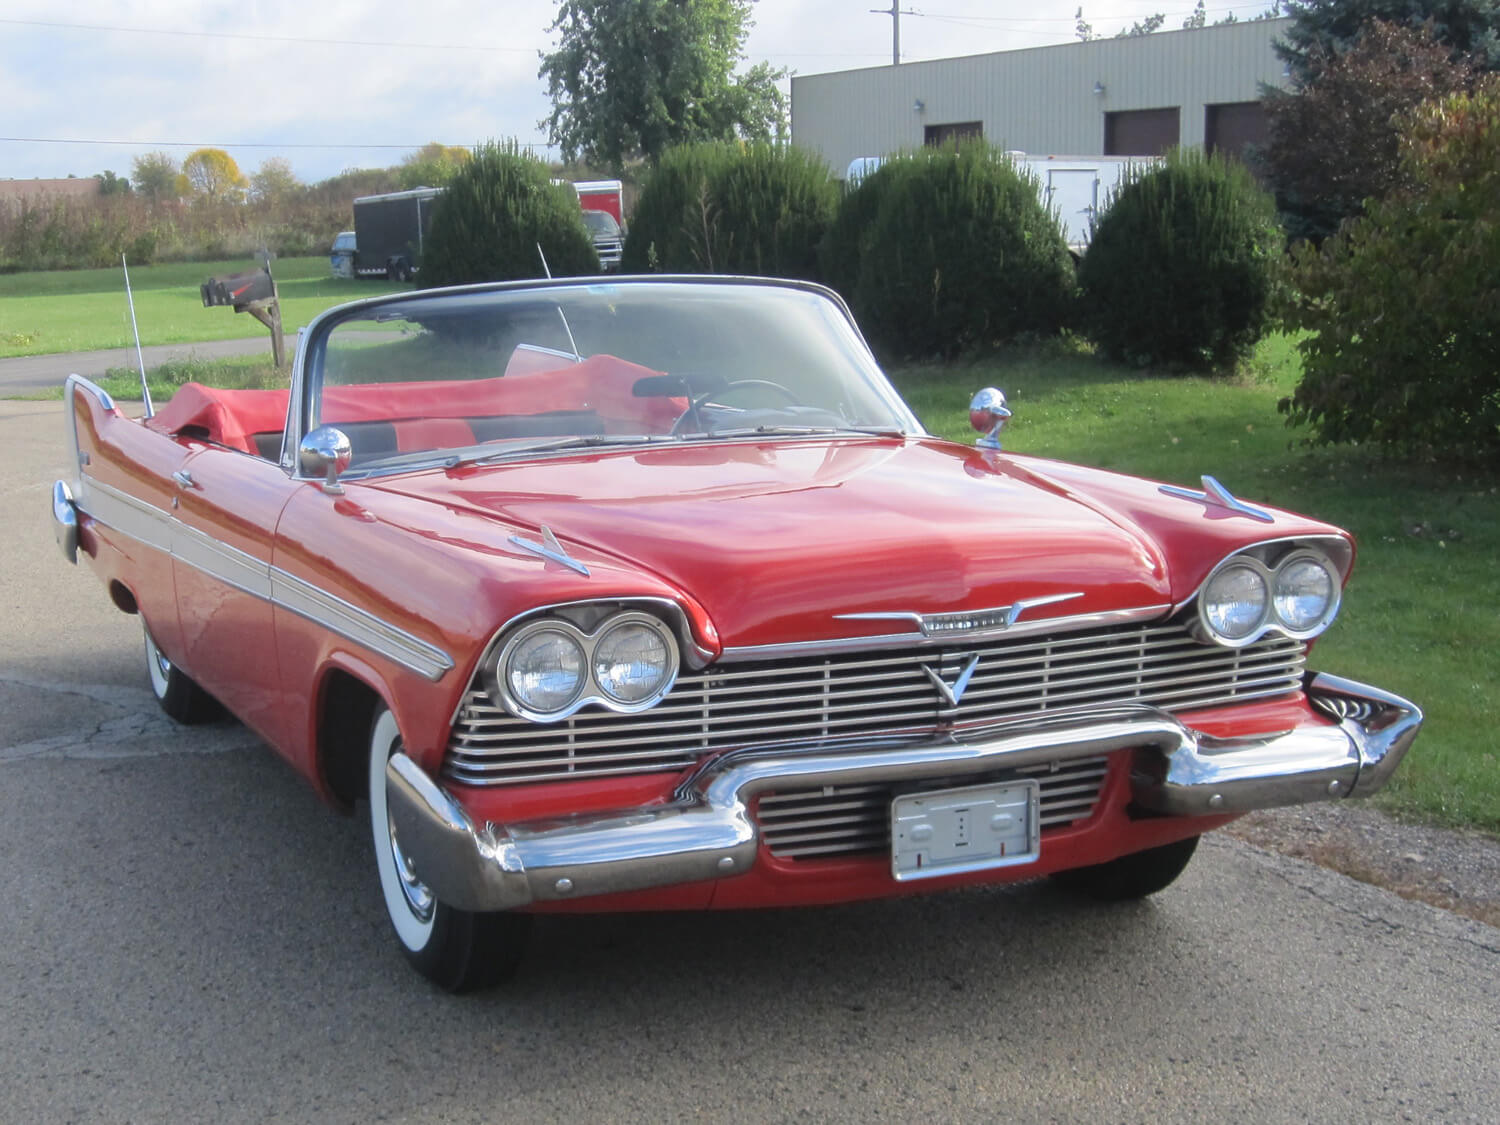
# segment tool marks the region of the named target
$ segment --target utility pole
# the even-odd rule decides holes
[[[891,16],[893,24],[892,66],[900,66],[900,29],[899,18],[901,14],[917,15],[916,11],[910,10],[902,11],[899,7],[899,0],[892,0],[891,9],[874,9],[868,10],[874,14],[885,14]]]

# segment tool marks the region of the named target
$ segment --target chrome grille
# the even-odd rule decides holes
[[[774,856],[793,859],[890,852],[890,818],[895,789],[885,784],[852,786],[830,786],[765,794],[759,800],[754,815],[763,839]],[[1108,758],[1099,756],[1031,766],[1009,771],[1005,777],[1035,778],[1039,783],[1041,830],[1069,825],[1092,815],[1108,769]]]
[[[1304,643],[1270,636],[1242,650],[1197,643],[1181,623],[1121,626],[935,649],[900,650],[726,664],[683,674],[660,705],[634,716],[590,708],[554,725],[516,719],[490,699],[478,677],[465,698],[452,732],[445,767],[447,777],[470,784],[500,785],[683,769],[712,751],[752,744],[793,742],[811,744],[852,736],[880,734],[922,735],[951,724],[984,724],[1066,707],[1140,701],[1172,712],[1272,696],[1299,689],[1305,657]],[[957,710],[948,707],[925,669],[930,667],[951,684],[975,653],[981,658]]]

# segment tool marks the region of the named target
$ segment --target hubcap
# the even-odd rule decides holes
[[[387,825],[390,850],[401,889],[409,910],[419,921],[426,922],[432,918],[435,901],[429,889],[416,877],[410,861],[401,850],[394,824],[387,811]]]

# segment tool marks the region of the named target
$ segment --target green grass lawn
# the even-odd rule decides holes
[[[0,358],[131,346],[134,342],[122,270],[116,267],[105,269],[0,275]],[[204,308],[198,287],[210,278],[257,268],[255,261],[238,259],[230,261],[168,264],[130,269],[130,279],[142,345],[172,344],[267,335],[267,330],[250,316],[225,307]],[[319,312],[342,302],[412,288],[398,283],[333,278],[327,256],[279,259],[271,263],[280,299],[284,329],[289,337]]]
[[[993,384],[1005,389],[1015,416],[1002,438],[1006,449],[1089,464],[1193,486],[1201,474],[1212,474],[1240,497],[1301,511],[1352,530],[1360,552],[1340,617],[1313,649],[1312,666],[1396,691],[1418,702],[1428,717],[1422,734],[1379,802],[1390,810],[1424,821],[1500,832],[1500,754],[1495,745],[1500,713],[1500,480],[1400,464],[1361,449],[1306,449],[1298,443],[1304,434],[1286,429],[1275,403],[1294,386],[1300,365],[1291,341],[1278,336],[1262,342],[1248,373],[1231,381],[1192,377],[1157,377],[1113,367],[1085,354],[1058,349],[1018,353],[955,366],[900,368],[893,376],[928,428],[946,437],[971,441],[966,407],[974,389]]]

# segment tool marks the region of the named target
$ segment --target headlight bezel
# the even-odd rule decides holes
[[[1263,549],[1248,549],[1231,554],[1215,566],[1205,578],[1195,594],[1194,632],[1203,641],[1234,649],[1248,647],[1271,633],[1302,642],[1322,634],[1335,619],[1341,606],[1344,572],[1329,554],[1312,546],[1293,544],[1271,563],[1262,557]],[[1244,568],[1255,572],[1264,584],[1265,598],[1257,623],[1242,636],[1232,637],[1217,630],[1209,619],[1206,594],[1214,582],[1222,573],[1235,568]],[[1318,566],[1328,575],[1330,591],[1327,603],[1310,625],[1299,627],[1282,616],[1276,606],[1277,581],[1290,566],[1309,562]]]
[[[607,615],[586,629],[565,617],[553,615],[532,618],[518,625],[485,655],[482,671],[483,682],[491,697],[516,717],[539,723],[555,723],[568,718],[583,708],[594,704],[618,713],[633,714],[654,707],[673,687],[681,666],[680,649],[673,628],[653,614],[627,608]],[[510,661],[522,642],[548,630],[567,637],[581,652],[583,669],[579,687],[564,706],[551,710],[540,710],[519,697],[510,687]],[[665,670],[660,683],[650,693],[635,702],[615,698],[600,684],[594,668],[599,641],[618,628],[632,625],[647,628],[659,638],[665,650]]]

